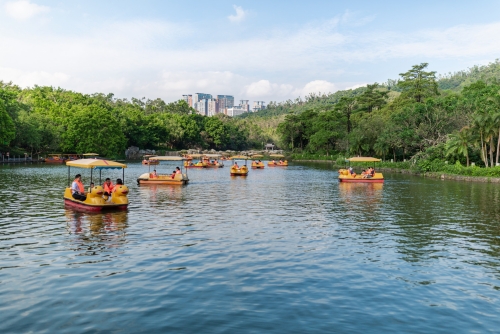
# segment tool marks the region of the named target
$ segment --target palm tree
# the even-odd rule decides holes
[[[446,156],[457,155],[465,155],[467,163],[467,167],[469,167],[469,159],[468,148],[472,140],[471,132],[469,127],[464,127],[458,132],[456,132],[450,135],[448,140],[446,144]]]

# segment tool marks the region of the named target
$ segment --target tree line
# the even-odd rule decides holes
[[[160,99],[117,99],[111,94],[84,94],[58,88],[39,86],[23,89],[11,83],[0,82],[0,151],[10,151],[27,152],[33,154],[58,153],[75,153],[96,152],[103,156],[112,157],[123,156],[126,147],[133,146],[150,149],[178,150],[190,148],[228,150],[241,150],[253,147],[260,147],[269,139],[261,129],[252,122],[220,115],[216,117],[205,117],[198,114],[184,101],[166,103]]]
[[[347,90],[335,103],[301,105],[301,112],[297,113],[291,107],[278,128],[281,144],[294,152],[309,153],[375,156],[386,159],[402,160],[411,158],[454,162],[458,161],[468,166],[472,160],[478,165],[489,167],[495,166],[500,160],[500,84],[497,79],[500,75],[500,67],[498,61],[486,67],[488,76],[481,78],[477,73],[477,66],[471,72],[478,80],[470,83],[472,75],[460,73],[442,78],[449,84],[450,79],[457,80],[461,77],[470,82],[459,91],[439,89],[440,83],[435,71],[429,71],[427,63],[415,65],[405,73],[401,73],[399,80],[391,80],[383,84],[369,84],[360,91]],[[457,88],[460,83],[453,83]]]

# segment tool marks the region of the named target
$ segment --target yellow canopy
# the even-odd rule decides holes
[[[270,157],[280,158],[284,158],[285,156],[281,154],[270,154]]]
[[[191,154],[189,155],[193,158],[199,158],[205,155],[203,154]]]
[[[145,157],[143,158],[149,158],[156,157],[156,155],[148,154],[147,154],[143,156]]]
[[[353,162],[379,162],[382,160],[380,159],[379,159],[371,157],[351,157],[353,158],[346,159],[346,161]]]
[[[261,158],[264,156],[260,154],[256,154],[251,156],[253,158]]]
[[[236,155],[231,157],[228,159],[233,159],[231,160],[238,159],[243,159],[247,160],[248,158],[248,156],[240,155]]]
[[[125,168],[128,166],[127,165],[113,161],[100,159],[78,159],[80,160],[68,161],[67,160],[66,165],[73,167],[88,168]]]
[[[222,156],[219,154],[204,154],[205,157],[212,158],[217,158]]]
[[[152,158],[153,160],[166,161],[180,161],[187,160],[186,158],[177,156],[154,156],[156,157]]]
[[[85,156],[97,156],[100,154],[94,153],[86,153],[81,155]]]

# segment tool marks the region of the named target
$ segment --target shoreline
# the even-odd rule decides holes
[[[444,180],[449,180],[467,182],[492,183],[500,183],[500,177],[474,176],[470,176],[454,174],[449,174],[441,172],[429,172],[423,173],[407,169],[393,168],[385,167],[381,167],[376,169],[384,172],[388,172],[406,174]],[[295,162],[313,162],[330,163],[335,166],[340,168],[344,166],[335,165],[335,161],[329,160],[292,160]]]

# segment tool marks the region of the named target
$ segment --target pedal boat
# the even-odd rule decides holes
[[[282,162],[277,162],[273,160],[268,162],[268,167],[287,167],[288,165],[288,161],[286,160],[280,161]],[[274,159],[283,159],[285,156],[281,154],[271,154],[270,157]]]
[[[348,170],[347,165],[345,169],[340,169],[338,178],[339,182],[362,183],[383,183],[384,179],[383,174],[375,172],[373,177],[354,173],[355,174],[350,174]],[[353,158],[345,159],[346,163],[357,162],[370,162],[374,163],[382,161],[376,158],[370,157],[351,157]]]
[[[128,198],[129,188],[125,185],[115,185],[116,189],[109,198],[105,196],[102,186],[98,185],[93,187],[90,191],[85,193],[86,197],[86,201],[82,201],[72,198],[71,185],[72,180],[71,175],[71,167],[90,169],[91,172],[90,183],[93,182],[93,170],[99,170],[99,184],[102,184],[102,170],[118,169],[122,169],[122,179],[124,182],[124,170],[127,166],[124,164],[113,161],[101,159],[79,159],[77,160],[69,161],[65,162],[68,167],[68,186],[65,190],[63,198],[66,206],[86,211],[122,210],[126,210],[129,203]]]
[[[159,163],[159,161],[155,159],[156,155],[144,155],[142,162],[143,165],[158,165]]]
[[[191,154],[191,159],[189,160],[185,158],[182,159],[184,159],[184,163],[183,164],[185,168],[206,168],[206,164],[207,163],[203,162],[203,154]],[[197,162],[193,162],[192,160],[194,159],[199,159],[199,161]]]
[[[253,159],[251,166],[252,169],[264,169],[265,166],[263,162],[261,161],[254,160],[255,159],[259,159],[263,158],[263,155],[257,154],[256,155],[252,155],[251,158]]]
[[[224,166],[224,164],[220,161],[219,161],[222,156],[219,154],[205,154],[202,160],[205,165],[205,168],[223,168]],[[214,161],[212,164],[211,159],[214,159]]]
[[[248,156],[241,155],[238,155],[228,158],[233,161],[233,165],[231,166],[230,173],[231,176],[247,176],[249,171],[247,164]],[[236,167],[234,163],[237,160],[243,160],[245,161],[244,165],[240,167]]]
[[[137,180],[138,185],[186,185],[189,181],[187,173],[187,168],[181,164],[181,173],[177,174],[172,178],[171,174],[158,174],[155,178],[151,171],[149,167],[149,173],[145,173],[139,176]],[[155,157],[159,162],[164,161],[178,161],[182,162],[187,159],[183,157],[171,156],[157,156]]]
[[[44,161],[45,163],[50,164],[63,164],[65,163],[67,159],[65,158],[63,154],[48,154],[49,157],[45,158]]]

